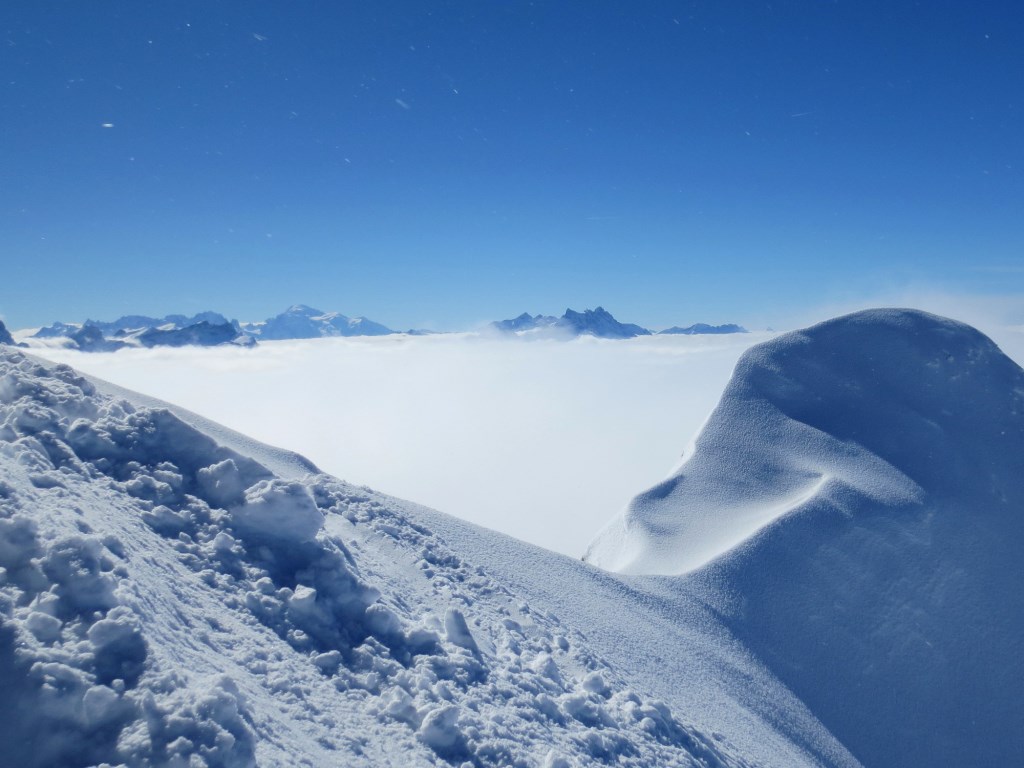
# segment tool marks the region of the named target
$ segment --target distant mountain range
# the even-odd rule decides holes
[[[568,308],[562,317],[523,314],[514,319],[493,322],[490,327],[505,333],[575,337],[582,335],[590,335],[602,338],[624,339],[644,335],[651,335],[650,331],[637,325],[620,323],[606,310],[600,306],[593,310],[587,309],[580,313]]]
[[[109,352],[127,347],[188,346],[215,346],[225,344],[249,346],[255,343],[253,338],[243,333],[238,321],[230,321],[216,312],[203,312],[190,317],[176,314],[160,318],[137,315],[123,316],[112,322],[88,320],[81,324],[57,322],[38,331],[30,338],[39,339],[67,339],[67,346],[90,352]]]
[[[712,334],[723,334],[744,333],[749,332],[744,327],[734,324],[726,324],[714,326],[701,323],[699,323],[683,328],[676,326],[657,332],[661,334],[690,335]]]
[[[503,333],[522,335],[538,335],[558,337],[574,337],[584,335],[613,339],[624,339],[651,335],[655,332],[638,325],[618,322],[606,309],[599,307],[578,312],[568,308],[562,317],[539,315],[532,316],[528,313],[524,313],[515,318],[491,323],[491,328]],[[682,334],[687,335],[745,333],[746,329],[741,326],[733,324],[714,326],[700,323],[684,328],[676,326],[656,333],[663,334]]]
[[[338,312],[327,312],[297,303],[278,315],[262,321],[240,323],[215,312],[204,312],[191,316],[176,314],[160,318],[138,315],[125,315],[111,322],[88,320],[81,324],[58,322],[40,329],[29,338],[42,342],[58,339],[63,346],[91,352],[108,352],[128,347],[254,345],[259,341],[387,335],[391,334],[428,335],[434,331],[415,329],[396,331],[365,317],[349,317]],[[652,335],[652,331],[638,325],[620,322],[601,306],[579,312],[569,309],[560,317],[524,313],[516,318],[490,323],[490,328],[504,334],[561,338],[573,338],[584,335],[612,339],[623,339]],[[696,324],[686,328],[674,327],[658,332],[662,334],[722,334],[747,332],[743,327],[733,324],[715,326]],[[15,343],[4,327],[0,323],[0,343]]]

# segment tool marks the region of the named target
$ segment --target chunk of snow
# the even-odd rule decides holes
[[[299,542],[308,541],[316,536],[323,524],[323,516],[307,490],[300,482],[274,479],[261,481],[246,490],[244,503],[230,509],[232,520],[242,535],[257,538],[265,538]]]

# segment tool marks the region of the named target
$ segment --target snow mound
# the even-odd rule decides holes
[[[1004,495],[1014,490],[1022,440],[1020,413],[1024,373],[988,339],[970,327],[921,312],[905,310],[872,310],[844,317],[758,345],[744,353],[719,404],[697,438],[691,455],[670,478],[635,498],[625,513],[597,537],[586,558],[611,571],[674,574],[691,571],[736,546],[772,521],[822,499],[838,502],[851,495],[885,506],[898,507],[936,496]]]
[[[586,556],[589,561],[618,571],[687,575],[677,588],[701,594],[735,632],[851,751],[867,765],[1010,765],[1024,752],[1024,700],[1017,685],[1024,676],[1024,579],[1019,552],[1024,536],[1024,372],[984,335],[966,325],[913,310],[872,310],[838,318],[751,348],[741,359],[721,401],[696,440],[692,453],[670,478],[641,495],[597,537]]]
[[[497,536],[454,526],[442,537],[401,504],[320,474],[278,477],[264,464],[223,445],[173,412],[106,395],[66,366],[45,366],[11,349],[0,354],[0,713],[0,753],[12,766],[130,765],[134,766],[373,765],[436,766],[620,765],[745,766],[754,764],[723,735],[699,730],[648,689],[658,676],[639,672],[628,662],[611,664],[574,624],[525,601],[547,601],[539,587],[514,591],[471,557],[492,546],[504,551],[512,574],[527,564],[538,583],[553,584],[552,572],[568,569],[569,602],[607,616],[607,596],[623,594],[624,586],[583,565]],[[849,759],[781,688],[772,706],[786,706],[785,726],[770,726],[762,715],[736,704],[740,692],[697,689],[689,700],[733,713],[722,721],[752,750],[798,765],[812,765],[811,751],[846,766]],[[777,690],[740,653],[720,665],[761,690]],[[649,597],[649,613],[636,627],[663,624],[670,608]],[[454,550],[445,537],[483,537],[483,543]],[[787,741],[783,728],[799,729],[800,745]]]

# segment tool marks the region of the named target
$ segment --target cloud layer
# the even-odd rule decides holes
[[[432,507],[556,551],[579,557],[594,533],[636,493],[664,478],[715,404],[740,353],[764,333],[724,337],[658,337],[616,342],[584,338],[569,342],[486,339],[467,336],[356,338],[264,343],[254,350],[192,348],[89,354],[47,349],[45,354],[115,383],[173,402],[264,441],[298,451],[333,475]]]

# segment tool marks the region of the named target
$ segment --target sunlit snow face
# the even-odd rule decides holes
[[[180,405],[271,444],[301,452],[330,474],[426,505],[578,558],[596,531],[638,492],[664,478],[715,404],[741,352],[767,334],[745,334],[726,337],[653,337],[622,342],[582,338],[573,342],[500,340],[464,336],[355,338],[263,343],[253,351],[230,348],[126,350],[110,355],[47,350],[46,355],[113,382]]]

